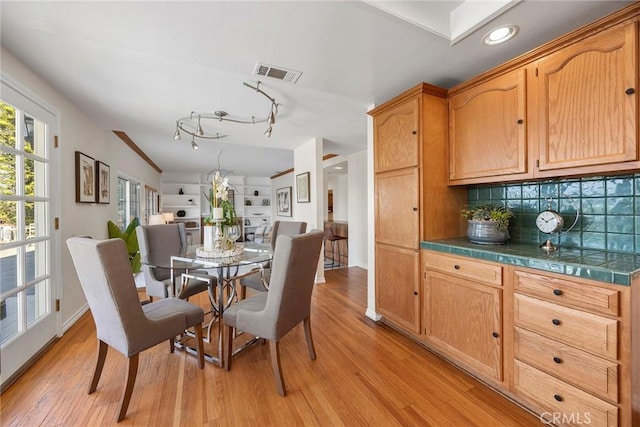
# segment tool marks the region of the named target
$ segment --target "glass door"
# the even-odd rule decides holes
[[[60,328],[55,306],[57,291],[55,260],[52,253],[55,246],[52,230],[53,201],[51,197],[53,133],[56,127],[56,118],[53,113],[34,102],[32,97],[28,97],[3,78],[0,105],[0,354],[2,384],[4,388],[8,379],[37,352],[56,336]]]

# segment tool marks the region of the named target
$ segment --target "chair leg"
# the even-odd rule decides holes
[[[312,360],[316,360],[316,355],[313,341],[312,336],[310,321],[310,317],[307,317],[303,322],[306,340],[310,359]]]
[[[231,367],[232,351],[233,346],[234,330],[231,326],[225,325],[224,328],[225,339],[224,358],[224,370],[229,371]]]
[[[194,327],[196,335],[196,347],[198,358],[198,367],[203,370],[204,366],[204,358],[203,337],[202,324],[198,324]]]
[[[285,397],[286,393],[285,387],[280,365],[279,344],[277,341],[270,340],[270,355],[273,373],[275,378],[276,386],[279,395]]]
[[[169,341],[170,349],[170,353],[174,353],[175,349],[175,338],[170,338]]]
[[[138,368],[139,354],[135,354],[129,358],[129,362],[127,376],[126,384],[119,407],[118,423],[125,418],[128,407],[134,386]]]
[[[101,374],[107,354],[108,346],[107,344],[100,340],[99,339],[98,346],[97,359],[93,377],[87,394],[92,394],[96,390]]]

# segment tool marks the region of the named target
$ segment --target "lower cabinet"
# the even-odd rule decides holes
[[[450,355],[457,360],[483,376],[502,381],[503,377],[502,348],[502,290],[494,287],[434,271],[427,271],[425,283],[425,293],[424,316],[426,340],[441,351]]]
[[[420,334],[420,296],[419,281],[420,271],[420,251],[381,244],[376,244],[376,310],[387,320],[406,331],[415,334]]]
[[[542,423],[557,425],[624,426],[640,425],[640,338],[634,337],[640,329],[640,294],[636,289],[640,284],[640,278],[635,278],[629,287],[433,251],[422,250],[421,259],[423,280],[421,313],[423,325],[419,335],[415,333],[415,318],[409,316],[405,319],[412,329],[405,329],[425,345],[540,416]],[[404,294],[406,307],[412,302],[407,289]],[[412,309],[419,310],[419,306],[411,305]]]

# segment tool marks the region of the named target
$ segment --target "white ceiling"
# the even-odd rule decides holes
[[[423,81],[448,88],[569,31],[623,7],[631,1],[421,1],[417,2],[351,1],[252,1],[36,2],[3,0],[0,4],[1,45],[58,90],[104,129],[124,131],[162,170],[207,172],[216,166],[219,151],[223,148],[222,166],[239,175],[269,176],[293,166],[293,148],[317,136],[325,139],[324,153],[347,154],[366,149],[367,111],[372,104],[378,104]],[[193,111],[210,112],[223,109],[231,115],[267,117],[270,103],[242,84],[259,80],[251,74],[257,61],[304,72],[295,85],[261,77],[261,87],[281,105],[271,139],[262,135],[267,126],[219,123],[219,132],[231,135],[223,140],[199,142],[200,151],[191,150],[188,138],[174,141],[175,121]],[[479,40],[488,30],[500,24],[519,24],[519,36],[502,46],[484,47]]]

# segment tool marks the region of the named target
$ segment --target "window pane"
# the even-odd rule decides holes
[[[17,249],[13,248],[9,249],[0,250],[0,268],[2,280],[0,282],[0,294],[4,294],[6,292],[16,288],[17,286]]]
[[[48,223],[46,220],[48,202],[25,202],[25,229],[26,239],[48,236]]]
[[[27,325],[31,325],[35,321],[46,315],[49,311],[49,281],[45,280],[31,287],[26,290],[27,306]]]
[[[26,246],[25,259],[25,266],[26,282],[29,283],[47,274],[47,253],[48,241],[40,242],[34,244],[30,244]]]
[[[25,158],[25,196],[47,197],[45,178],[46,176],[46,163]]]
[[[7,104],[0,102],[0,145],[15,148],[15,112],[16,112],[15,108]]]
[[[25,113],[24,128],[24,151],[28,153],[32,153],[44,158],[46,158],[46,124],[32,117]]]
[[[0,343],[3,344],[12,338],[17,335],[18,329],[17,300],[17,296],[8,297],[4,302],[5,303],[3,311],[4,318],[0,320]]]
[[[126,197],[127,193],[126,190],[127,184],[127,180],[118,176],[117,193],[117,224],[122,231],[126,230],[125,229],[126,201]]]
[[[0,152],[0,195],[16,195],[16,156],[13,154],[4,152]]]
[[[18,239],[16,224],[17,226],[16,216],[17,210],[17,202],[13,201],[0,201],[0,241],[4,243],[13,242]]]

